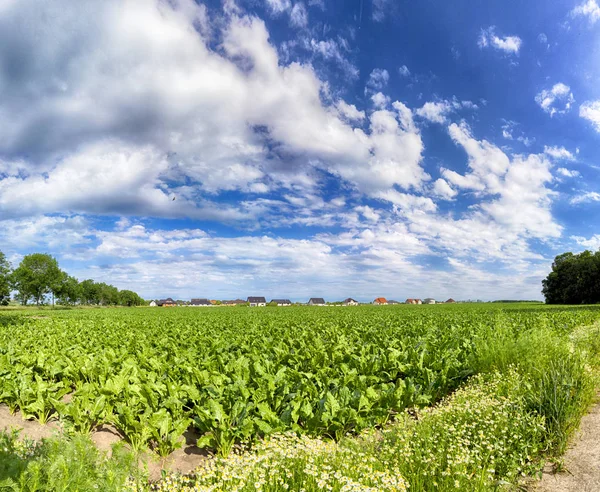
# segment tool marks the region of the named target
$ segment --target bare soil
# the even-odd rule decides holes
[[[600,492],[600,403],[596,403],[588,414],[582,418],[580,429],[570,445],[563,458],[563,465],[560,472],[555,473],[552,465],[546,466],[540,481],[532,486],[531,490],[538,492]]]
[[[148,452],[142,455],[142,460],[148,470],[150,480],[158,480],[161,476],[161,470],[173,471],[186,474],[191,472],[199,466],[210,454],[195,445],[199,435],[190,428],[182,437],[182,446],[163,459],[152,453]],[[50,421],[43,426],[36,421],[24,420],[18,411],[13,416],[6,405],[0,405],[0,430],[19,429],[21,438],[29,438],[37,441],[60,434],[62,430],[57,421]],[[112,452],[112,445],[125,440],[115,427],[103,425],[91,432],[91,439],[100,451],[106,452],[109,457]]]

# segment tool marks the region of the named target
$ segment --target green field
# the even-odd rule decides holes
[[[549,307],[537,305],[488,304],[428,306],[171,309],[149,308],[0,311],[0,402],[34,420],[59,419],[72,434],[87,433],[103,422],[116,426],[134,451],[148,449],[165,456],[177,446],[184,431],[192,426],[200,437],[198,444],[218,454],[210,466],[225,470],[231,463],[232,450],[237,444],[254,445],[248,456],[273,452],[274,442],[287,442],[299,455],[286,456],[289,481],[264,482],[263,490],[300,489],[312,490],[312,474],[289,472],[307,456],[308,443],[319,443],[328,458],[319,465],[342,470],[358,446],[377,460],[386,478],[403,477],[413,490],[431,490],[454,485],[483,491],[535,469],[544,453],[559,453],[593,395],[595,382],[597,322],[600,310],[594,307]],[[464,462],[456,470],[448,463],[430,463],[416,452],[433,446],[432,435],[444,443],[444,429],[459,428],[462,421],[473,434],[465,445],[469,450],[482,430],[489,441],[490,427],[482,419],[486,416],[500,425],[521,430],[516,438],[502,437],[504,464],[490,466],[492,451],[477,455],[480,462]],[[205,480],[223,480],[222,475],[207,472]],[[377,482],[375,490],[401,490],[400,484],[387,489]],[[242,490],[231,482],[221,490]],[[246,482],[259,480],[247,470]],[[479,404],[483,414],[469,414]],[[484,475],[470,471],[484,467]],[[198,486],[202,479],[197,477],[190,482]],[[332,490],[345,490],[339,482]],[[458,442],[449,430],[448,438]]]

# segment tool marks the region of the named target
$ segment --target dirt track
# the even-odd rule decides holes
[[[541,480],[530,489],[537,492],[600,492],[600,403],[596,403],[588,414],[582,418],[580,429],[570,445],[564,457],[564,471],[554,474],[549,466],[545,471]]]

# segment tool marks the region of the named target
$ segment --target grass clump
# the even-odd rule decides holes
[[[118,444],[113,449],[112,457],[108,458],[96,448],[89,437],[82,435],[76,435],[71,438],[57,437],[37,442],[25,439],[20,441],[18,431],[8,432],[0,431],[0,490],[20,492],[49,491],[122,491],[127,484],[140,483],[141,477],[135,456]]]

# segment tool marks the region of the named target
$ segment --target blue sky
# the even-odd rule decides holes
[[[70,274],[132,289],[147,297],[196,297],[231,298],[261,295],[302,300],[315,295],[334,300],[351,296],[358,299],[424,297],[465,299],[540,298],[541,283],[557,253],[600,248],[600,161],[600,6],[596,0],[467,2],[367,0],[263,0],[51,2],[0,0],[0,248],[16,266],[25,253],[50,252]]]

